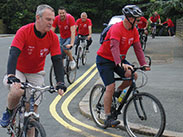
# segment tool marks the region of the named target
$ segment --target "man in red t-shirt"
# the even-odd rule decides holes
[[[130,77],[131,75],[131,70],[129,69],[133,69],[125,59],[122,65],[121,66],[121,62],[120,55],[124,55],[126,56],[128,50],[131,46],[133,43],[133,47],[138,60],[141,66],[145,66],[145,70],[150,70],[150,68],[146,63],[143,51],[140,44],[138,31],[136,27],[135,26],[137,22],[143,14],[143,12],[135,5],[126,5],[122,10],[122,11],[125,16],[125,17],[124,21],[122,21],[111,26],[104,40],[105,40],[97,52],[97,56],[96,61],[97,67],[103,82],[105,84],[106,90],[104,96],[104,109],[106,117],[105,121],[104,123],[106,127],[113,127],[117,126],[120,122],[119,121],[114,119],[111,115],[111,111],[112,97],[114,93],[115,85],[114,72],[120,76],[121,77]],[[119,86],[117,90],[121,90],[121,91],[130,85],[130,81],[124,81]],[[135,74],[135,79],[137,79],[137,74]],[[117,92],[117,96],[115,97],[119,97],[119,95]]]
[[[9,55],[7,70],[7,75],[5,76],[3,81],[10,91],[8,94],[8,101],[7,108],[3,115],[2,119],[0,119],[0,125],[3,127],[8,127],[12,114],[13,110],[18,104],[21,97],[24,93],[24,89],[22,91],[20,82],[28,82],[36,86],[44,86],[44,74],[45,76],[44,68],[46,57],[50,52],[51,58],[55,71],[57,84],[56,88],[59,94],[63,95],[64,91],[66,91],[66,88],[64,84],[64,72],[63,65],[61,59],[61,53],[60,49],[59,42],[57,35],[51,31],[51,27],[55,17],[54,9],[48,5],[43,4],[37,7],[36,15],[36,19],[35,23],[31,23],[24,26],[19,29],[16,34],[12,42],[10,50]],[[35,101],[34,108],[35,112],[37,112],[38,105],[41,100],[41,96]],[[27,94],[29,92],[26,92],[26,96]]]
[[[82,12],[81,14],[81,18],[79,18],[76,22],[76,29],[78,29],[78,38],[79,38],[79,34],[81,37],[86,37],[87,43],[86,47],[86,51],[90,50],[89,49],[90,44],[91,46],[92,40],[92,23],[91,19],[87,18],[87,14],[86,12]],[[76,47],[75,54],[77,54],[77,49],[80,43],[79,39],[78,40],[77,38],[77,43]]]
[[[174,25],[171,19],[167,17],[165,22],[162,23],[162,25],[168,24],[167,25],[169,36],[174,36]]]
[[[148,31],[147,30],[148,26],[148,22],[146,18],[144,17],[140,17],[140,19],[137,23],[138,30],[143,29],[145,34],[148,35]]]
[[[160,25],[161,23],[161,21],[160,16],[157,12],[156,10],[151,17],[150,16],[149,20],[151,24],[150,23],[151,27],[151,33],[153,28],[155,25],[157,24],[154,24],[158,21]]]
[[[73,16],[71,14],[67,13],[65,8],[63,7],[59,7],[58,11],[58,15],[56,16],[52,26],[52,31],[56,31],[55,30],[57,26],[59,27],[60,37],[60,42],[61,50],[68,55],[71,61],[70,60],[70,65],[71,69],[74,69],[76,66],[76,64],[73,58],[71,51],[70,51],[73,46],[74,46],[76,33],[75,24],[75,20]]]

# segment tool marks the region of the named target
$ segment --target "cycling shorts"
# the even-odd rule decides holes
[[[19,80],[20,79],[21,82],[26,82],[26,81],[33,85],[38,86],[44,86],[44,81],[45,71],[41,71],[37,73],[25,73],[21,72],[18,70],[16,70],[16,76]],[[36,92],[35,94],[35,98],[38,100],[35,101],[35,105],[39,105],[41,101],[42,97],[41,95],[40,97],[40,92]],[[10,89],[10,85],[8,84],[7,83],[7,75],[5,75],[3,81],[4,86],[8,88],[9,89]],[[25,89],[29,91],[27,92],[26,93],[27,102],[30,98],[30,89]],[[40,98],[37,98],[38,97]]]
[[[115,73],[121,77],[124,77],[125,72],[123,68],[115,65],[115,62],[109,60],[102,57],[98,55],[97,54],[96,60],[96,64],[100,75],[105,86],[107,86],[115,82]],[[124,60],[123,63],[127,64],[131,64],[128,61]]]

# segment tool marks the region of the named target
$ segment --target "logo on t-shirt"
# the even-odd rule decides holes
[[[35,47],[36,46],[28,46],[28,49],[27,50],[29,55],[31,55]]]
[[[50,51],[46,48],[42,49],[40,51],[40,57],[45,57],[49,52]]]

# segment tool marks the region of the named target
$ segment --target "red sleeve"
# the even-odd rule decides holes
[[[113,57],[114,61],[116,65],[120,63],[121,63],[120,54],[120,50],[119,46],[120,44],[118,40],[112,39],[111,38],[110,45],[111,50]]]
[[[88,19],[89,24],[88,25],[88,26],[92,26],[92,22],[91,19]]]
[[[21,28],[17,31],[15,36],[12,42],[11,46],[17,47],[18,49],[22,50],[23,49],[26,38],[26,33],[24,33],[24,27]]]
[[[69,14],[67,14],[68,19],[69,23],[69,26],[71,26],[75,25],[75,20],[73,16]]]
[[[144,54],[142,49],[141,46],[140,42],[137,42],[133,44],[134,50],[138,60],[139,64],[142,66],[147,64],[145,60]]]

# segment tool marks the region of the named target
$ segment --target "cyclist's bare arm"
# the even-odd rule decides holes
[[[74,25],[70,27],[71,35],[71,40],[70,44],[66,45],[67,48],[72,48],[74,44],[75,38],[75,32],[76,28],[75,30],[75,25]]]

